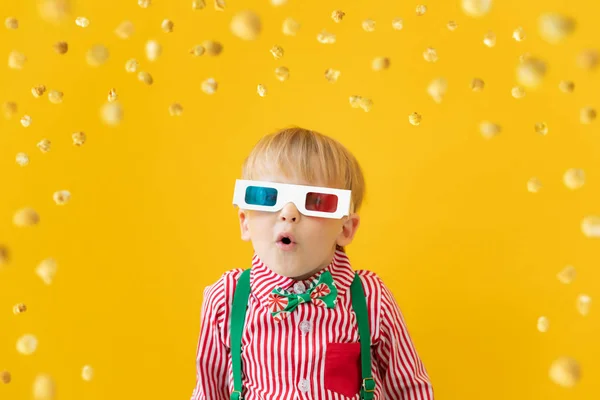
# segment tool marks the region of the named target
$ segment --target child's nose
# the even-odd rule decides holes
[[[280,212],[279,217],[282,221],[283,220],[290,222],[296,221],[298,218],[300,213],[294,203],[290,202],[285,205],[284,206]]]

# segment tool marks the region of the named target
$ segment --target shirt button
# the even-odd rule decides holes
[[[305,379],[301,379],[298,385],[298,386],[300,390],[304,393],[305,393],[309,390],[310,386],[309,381]]]
[[[301,283],[300,281],[294,284],[294,291],[298,294],[304,293],[306,290],[306,288],[302,281]]]
[[[310,321],[302,321],[299,326],[300,329],[303,334],[305,334],[311,331],[312,327],[312,325]]]

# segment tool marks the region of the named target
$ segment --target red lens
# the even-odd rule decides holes
[[[338,196],[331,194],[312,192],[308,192],[306,197],[305,208],[308,210],[321,212],[332,213],[337,210],[338,202]]]

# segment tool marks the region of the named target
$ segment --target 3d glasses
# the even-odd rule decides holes
[[[327,218],[340,219],[349,214],[351,202],[351,191],[349,190],[303,185],[287,184],[263,181],[243,180],[237,179],[235,185],[233,204],[242,209],[275,212],[281,210],[287,203],[293,202],[302,215]]]

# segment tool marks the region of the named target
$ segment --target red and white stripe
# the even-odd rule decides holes
[[[356,316],[352,310],[350,288],[354,273],[346,253],[337,250],[330,265],[304,282],[308,288],[326,270],[330,271],[338,289],[337,306],[331,309],[308,303],[302,304],[279,323],[275,321],[269,311],[269,294],[276,286],[290,291],[296,281],[273,273],[254,253],[251,276],[251,293],[242,340],[243,394],[245,400],[289,400],[293,399],[314,400],[360,400],[360,394],[350,397],[328,390],[325,380],[325,356],[328,343],[357,343],[359,338]],[[371,328],[372,371],[376,386],[374,400],[433,400],[433,390],[427,373],[415,349],[401,312],[392,294],[375,273],[364,270],[358,270],[366,296]],[[197,380],[191,400],[229,400],[233,384],[229,343],[230,339],[229,322],[235,285],[243,269],[234,269],[224,273],[218,281],[205,289],[201,313],[201,324],[196,361]],[[312,328],[306,333],[299,328],[302,321],[308,321]]]

